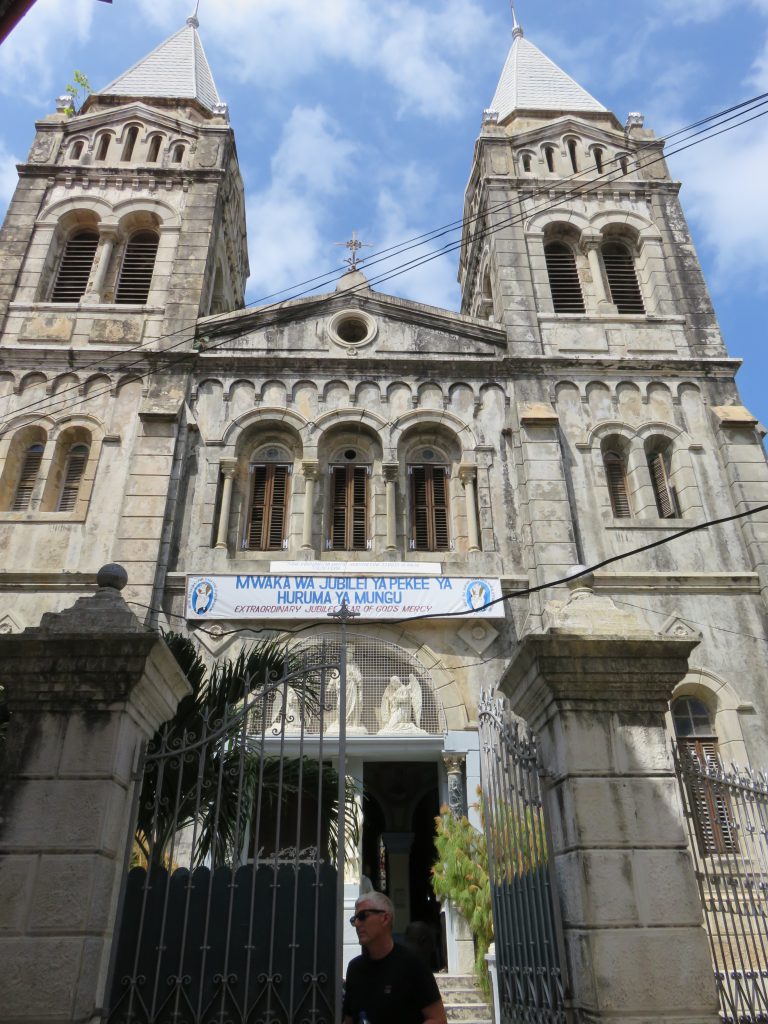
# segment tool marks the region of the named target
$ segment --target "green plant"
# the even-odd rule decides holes
[[[73,98],[73,103],[64,112],[69,116],[73,116],[80,107],[82,102],[87,96],[91,95],[92,91],[87,76],[78,70],[74,70],[73,81],[69,83],[65,86],[65,92]]]
[[[272,821],[279,806],[296,805],[300,788],[305,800],[323,790],[323,852],[333,859],[338,844],[335,829],[337,773],[328,765],[320,765],[310,759],[259,757],[244,737],[246,713],[238,712],[245,698],[250,702],[266,689],[271,693],[291,657],[284,643],[270,638],[243,649],[236,659],[223,659],[209,669],[190,638],[167,631],[163,637],[191,686],[191,693],[181,701],[173,718],[158,730],[152,740],[142,782],[135,839],[138,857],[158,865],[168,862],[175,836],[183,829],[194,825],[196,843],[192,852],[193,865],[208,862],[214,867],[237,861],[252,820],[260,787],[262,820]],[[290,683],[307,714],[317,707],[317,683],[312,673],[295,676]],[[356,791],[350,783],[345,798],[347,843],[357,841]]]
[[[473,936],[475,947],[475,972],[486,996],[491,992],[485,956],[493,939],[493,926],[486,840],[484,834],[473,827],[466,816],[455,819],[445,805],[436,819],[436,841],[437,859],[432,869],[432,886],[439,899],[449,899],[467,921]]]

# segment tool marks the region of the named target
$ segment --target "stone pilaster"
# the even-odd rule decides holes
[[[159,635],[142,627],[116,589],[125,584],[125,573],[114,565],[99,572],[100,591],[60,613],[44,615],[40,626],[18,634],[0,635],[0,684],[5,688],[11,716],[0,778],[0,996],[0,1019],[6,1024],[59,1024],[96,1019],[103,1001],[120,886],[131,825],[136,768],[140,747],[173,712],[190,687]]]
[[[583,1024],[597,1022],[714,1024],[718,1019],[714,979],[693,867],[688,848],[664,716],[674,686],[684,677],[695,641],[658,636],[583,585],[575,588],[568,603],[548,606],[544,618],[545,632],[524,637],[501,684],[513,707],[536,730],[542,763],[547,773],[545,795],[551,828],[550,843],[562,916],[566,962],[574,1005]]]

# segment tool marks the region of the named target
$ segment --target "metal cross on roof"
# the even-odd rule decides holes
[[[344,260],[349,266],[352,271],[358,270],[358,253],[361,248],[366,247],[373,247],[371,243],[364,243],[357,238],[357,232],[353,230],[351,239],[343,243],[334,243],[335,245],[345,247],[350,250],[351,255]]]

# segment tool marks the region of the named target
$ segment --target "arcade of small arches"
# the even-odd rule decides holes
[[[151,165],[162,167],[171,167],[183,165],[192,140],[136,122],[127,122],[120,130],[102,129],[92,134],[77,134],[66,143],[63,158],[66,162],[96,165],[109,162],[115,164]]]
[[[220,459],[212,546],[234,550],[277,551],[299,538],[301,549],[317,548],[316,525],[321,523],[321,548],[338,551],[398,550],[404,538],[408,549],[418,551],[482,550],[479,502],[490,508],[487,466],[479,467],[475,448],[457,418],[455,425],[444,415],[441,422],[413,414],[390,426],[372,414],[353,423],[342,414],[332,414],[320,434],[314,434],[298,414],[264,410],[234,431],[228,442],[233,457]],[[297,475],[303,480],[303,494],[290,486]]]
[[[542,177],[547,176],[570,177],[575,174],[584,175],[591,173],[602,175],[611,172],[617,177],[631,174],[633,161],[628,151],[601,141],[587,141],[572,133],[567,133],[561,138],[521,147],[516,150],[515,156],[518,173],[522,176]]]

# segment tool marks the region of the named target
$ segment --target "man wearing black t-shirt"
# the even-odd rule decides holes
[[[347,971],[343,1009],[343,1024],[446,1024],[446,1015],[434,976],[426,965],[407,949],[394,943],[392,936],[394,908],[390,900],[383,893],[371,892],[360,896],[355,905],[355,914],[351,921],[355,928],[364,953],[350,961]]]

